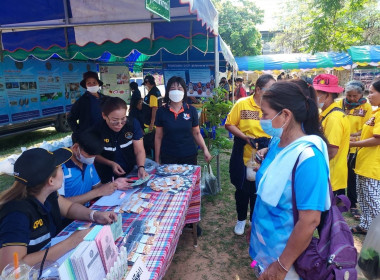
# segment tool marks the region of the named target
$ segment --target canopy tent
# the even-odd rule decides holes
[[[166,21],[151,13],[145,9],[145,1],[121,0],[111,3],[106,0],[38,0],[31,2],[27,0],[19,0],[16,4],[9,1],[3,4],[0,13],[0,24],[2,48],[1,52],[2,56],[8,56],[15,60],[24,60],[31,56],[43,60],[58,56],[63,59],[97,59],[107,52],[111,55],[118,57],[127,57],[134,49],[146,55],[154,55],[162,48],[174,54],[182,54],[189,46],[194,47],[204,52],[215,47],[214,41],[218,33],[218,15],[210,0],[170,0],[171,23]]]
[[[365,66],[369,65],[374,66],[380,66],[380,45],[376,45],[372,46],[354,46],[349,48],[348,52],[352,58],[353,63],[359,66]]]
[[[214,62],[215,55],[214,46],[214,40],[209,42],[208,50],[204,52],[195,47],[188,46],[182,54],[176,54],[164,48],[160,49],[155,55],[149,56],[136,51],[135,51],[125,58],[118,58],[107,53],[104,54],[98,61],[111,63],[116,62],[121,62],[129,65],[130,71],[135,72],[141,72],[143,68],[155,68],[163,64],[174,63],[206,63]],[[227,66],[232,66],[235,70],[237,67],[236,62],[229,48],[219,35],[218,41],[219,63],[220,71],[225,73]]]
[[[254,56],[236,57],[236,61],[238,65],[239,70],[244,71],[254,71],[277,70],[290,70],[297,69],[308,70],[324,68],[328,68],[340,70],[351,68],[352,62],[351,57],[347,53],[325,52],[321,52],[313,55],[307,54],[284,54],[264,55]]]

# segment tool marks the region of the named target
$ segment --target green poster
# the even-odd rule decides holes
[[[168,21],[170,21],[170,0],[145,0],[146,4],[145,2],[146,9],[159,16]]]

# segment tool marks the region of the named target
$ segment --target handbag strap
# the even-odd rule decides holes
[[[300,154],[297,159],[293,168],[292,173],[292,208],[294,221],[294,225],[297,223],[298,219],[298,211],[296,205],[295,189],[294,187],[295,177],[296,169],[298,165],[299,159],[301,154]]]

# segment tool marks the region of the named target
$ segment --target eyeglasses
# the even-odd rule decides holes
[[[126,122],[126,117],[119,120],[112,120],[108,118],[110,117],[107,117],[109,121],[110,125],[115,126],[120,125],[118,124],[124,125]]]

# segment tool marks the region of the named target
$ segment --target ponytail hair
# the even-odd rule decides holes
[[[321,130],[319,119],[319,113],[316,101],[316,94],[314,88],[310,86],[303,80],[296,80],[294,81],[279,81],[272,85],[263,95],[262,99],[269,103],[270,107],[276,111],[279,112],[284,109],[289,109],[292,113],[296,122],[300,124],[306,135],[316,135],[322,138],[327,144],[327,140]]]
[[[26,198],[29,196],[35,196],[39,194],[50,178],[51,177],[55,177],[57,173],[57,169],[62,167],[58,166],[47,179],[44,183],[38,185],[33,187],[28,187],[24,184],[23,183],[18,181],[14,181],[13,185],[8,189],[0,193],[0,209],[7,203],[14,200],[21,200]]]

